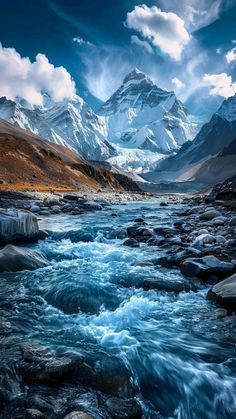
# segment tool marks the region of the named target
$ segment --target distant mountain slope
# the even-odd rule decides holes
[[[226,100],[225,100],[219,110],[214,114],[209,122],[203,126],[192,143],[187,143],[182,146],[175,156],[171,156],[164,160],[158,163],[154,171],[144,175],[146,179],[154,182],[163,181],[192,181],[210,183],[222,180],[236,173],[236,167],[235,144],[234,140],[236,137],[236,95]]]
[[[53,102],[45,95],[45,107],[33,107],[23,100],[14,101],[8,100],[4,97],[0,98],[0,117],[14,124],[19,127],[27,129],[44,138],[56,144],[60,144],[70,148],[79,153],[88,159],[103,160],[115,154],[114,150],[107,140],[106,126],[102,118],[96,115],[79,96],[75,96],[70,100],[66,100],[60,103]]]
[[[18,128],[7,122],[0,119],[0,189],[35,189],[42,190],[57,189],[59,190],[98,189],[102,187],[112,190],[137,190],[138,188],[135,182],[123,172],[112,174],[112,167],[108,168],[101,167],[88,163],[82,156],[63,146],[53,144],[28,131]]]

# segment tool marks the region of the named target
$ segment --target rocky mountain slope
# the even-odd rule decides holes
[[[147,167],[153,167],[157,160],[169,153],[176,150],[188,140],[191,140],[196,132],[197,124],[193,122],[193,118],[189,115],[183,104],[179,101],[173,91],[165,91],[156,86],[146,74],[135,68],[131,73],[126,76],[121,86],[102,107],[98,111],[99,115],[105,117],[109,141],[116,149],[119,155],[111,159],[112,162],[122,166],[141,171]]]
[[[163,181],[185,181],[202,182],[210,184],[221,181],[231,176],[236,173],[236,156],[235,149],[236,127],[236,95],[224,101],[218,111],[212,116],[211,120],[202,127],[193,142],[189,142],[184,144],[175,156],[170,156],[164,161],[159,162],[154,171],[145,175],[145,179],[155,182]]]
[[[60,103],[55,103],[46,95],[44,95],[44,106],[32,106],[24,100],[20,99],[16,101],[9,100],[4,97],[0,98],[0,118],[4,119],[12,123],[21,128],[26,129],[56,144],[63,145],[72,149],[88,159],[99,160],[103,160],[115,154],[114,150],[107,140],[106,126],[102,118],[95,114],[91,108],[78,96],[74,96],[72,100],[65,100]]]
[[[137,190],[138,188],[135,182],[124,172],[114,170],[114,174],[111,167],[104,168],[97,163],[96,165],[88,162],[83,157],[69,149],[61,145],[53,144],[26,130],[18,128],[7,122],[0,119],[0,189],[10,189],[22,190],[26,189],[47,190],[53,189],[58,190],[84,190],[106,188],[109,190]]]

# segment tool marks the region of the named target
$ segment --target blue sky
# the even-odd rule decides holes
[[[235,27],[236,13],[236,0],[163,0],[149,1],[117,0],[112,2],[107,0],[10,0],[1,2],[0,29],[0,95],[5,94],[11,98],[15,95],[25,96],[31,102],[40,103],[40,89],[47,90],[57,101],[76,91],[95,109],[119,87],[125,75],[135,67],[147,73],[160,87],[170,90],[175,90],[177,95],[192,112],[208,114],[217,108],[224,98],[228,97],[236,92],[236,35]]]

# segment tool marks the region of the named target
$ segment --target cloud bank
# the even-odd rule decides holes
[[[203,78],[203,83],[211,88],[210,89],[209,91],[210,95],[218,95],[227,98],[234,95],[236,92],[236,82],[233,82],[232,77],[229,75],[225,73],[222,73],[218,74],[205,74]]]
[[[38,53],[33,63],[28,57],[23,57],[13,48],[4,48],[0,43],[0,95],[13,100],[18,96],[23,98],[33,105],[43,105],[43,99],[42,92],[47,92],[54,101],[58,102],[66,98],[72,97],[75,93],[75,84],[70,75],[64,67],[56,67],[48,61],[47,57],[44,54]]]
[[[185,27],[184,21],[174,13],[170,12],[164,12],[156,6],[149,7],[144,4],[140,6],[135,6],[134,10],[127,14],[126,24],[128,28],[132,29],[142,34],[143,37],[149,39],[153,45],[160,48],[165,53],[175,60],[180,60],[182,52],[185,46],[190,40],[190,36]]]

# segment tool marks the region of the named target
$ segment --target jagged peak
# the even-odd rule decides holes
[[[220,117],[229,121],[233,121],[236,120],[236,94],[224,100],[220,107],[216,113],[216,115],[220,116]]]
[[[134,68],[131,72],[126,75],[123,81],[124,84],[132,80],[137,80],[148,79],[147,75],[143,72],[138,69],[139,68]]]

